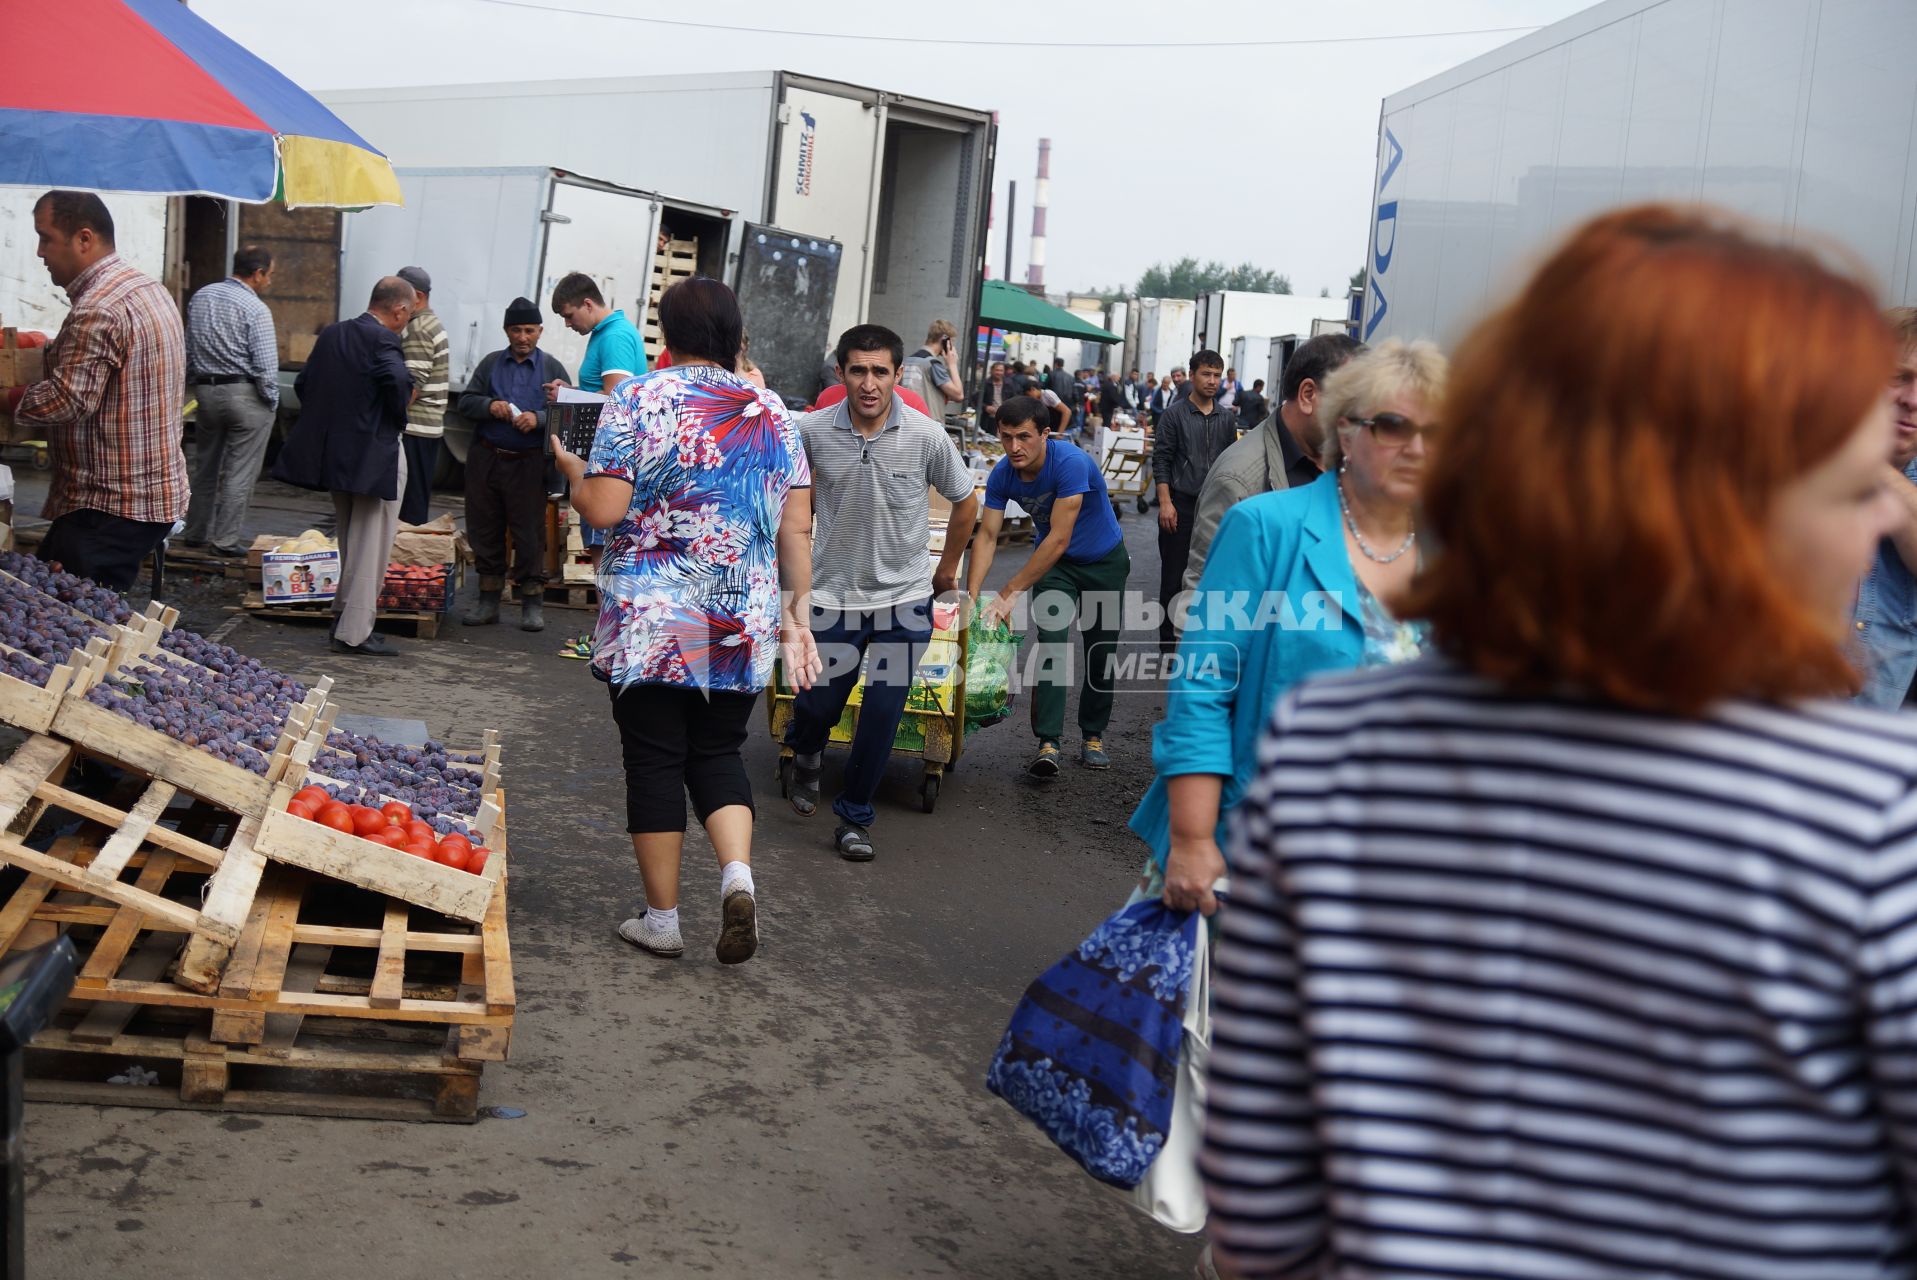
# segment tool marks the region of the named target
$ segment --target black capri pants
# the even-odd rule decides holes
[[[685,795],[690,793],[696,814],[702,825],[711,813],[733,804],[753,809],[753,799],[741,752],[757,693],[711,691],[670,685],[640,684],[611,689],[614,717],[620,733],[625,776],[629,835],[686,831]]]

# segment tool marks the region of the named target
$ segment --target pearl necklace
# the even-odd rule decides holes
[[[1375,563],[1384,564],[1393,563],[1411,549],[1416,541],[1417,534],[1415,528],[1409,533],[1401,546],[1389,555],[1380,555],[1371,548],[1358,526],[1347,503],[1341,478],[1337,484],[1338,500],[1343,518],[1359,549],[1364,556]]]

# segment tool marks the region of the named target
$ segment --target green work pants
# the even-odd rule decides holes
[[[1084,660],[1081,667],[1078,723],[1082,736],[1102,736],[1110,720],[1113,703],[1111,668],[1121,627],[1123,597],[1131,563],[1123,542],[1099,561],[1083,565],[1062,559],[1035,584],[1030,600],[1030,616],[1038,637],[1033,657],[1032,726],[1037,738],[1059,740],[1062,736],[1071,661],[1071,632],[1075,627],[1084,633]],[[1068,603],[1070,608],[1047,608]]]

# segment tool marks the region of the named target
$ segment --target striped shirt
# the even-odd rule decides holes
[[[44,425],[53,472],[42,514],[49,519],[87,508],[141,522],[171,522],[184,517],[188,499],[188,477],[181,445],[185,362],[183,329],[177,307],[165,288],[113,254],[86,269],[65,288],[74,306],[46,352],[46,379],[29,387],[15,415],[22,424]]]
[[[189,299],[186,326],[187,367],[191,378],[237,376],[250,378],[262,399],[277,407],[279,363],[275,328],[271,313],[251,287],[234,277],[202,287]]]
[[[872,611],[925,600],[931,597],[933,561],[929,551],[929,485],[955,503],[973,495],[972,473],[941,426],[894,395],[891,415],[878,435],[867,440],[853,426],[847,401],[805,416],[800,423],[812,476],[814,513],[812,602],[821,609]]]
[[[1312,681],[1283,699],[1259,750],[1259,776],[1234,818],[1231,903],[1220,915],[1204,1169],[1214,1243],[1242,1276],[1766,1279],[1910,1276],[1917,1268],[1908,1196],[1917,1158],[1917,721],[1830,702],[1783,708],[1736,702],[1696,721],[1678,721],[1579,701],[1515,697],[1438,659]]]
[[[418,394],[408,408],[406,434],[422,438],[441,438],[449,396],[449,341],[439,317],[429,309],[415,313],[401,334],[402,350],[406,365]]]

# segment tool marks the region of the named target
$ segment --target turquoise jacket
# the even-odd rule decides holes
[[[1364,642],[1355,578],[1344,540],[1334,472],[1303,487],[1254,496],[1231,507],[1220,524],[1198,586],[1192,616],[1179,645],[1180,669],[1169,682],[1166,713],[1152,735],[1156,779],[1129,822],[1162,870],[1169,852],[1169,778],[1190,774],[1225,776],[1217,835],[1224,846],[1227,815],[1242,797],[1255,769],[1256,743],[1281,693],[1317,672],[1353,669],[1361,663]]]

